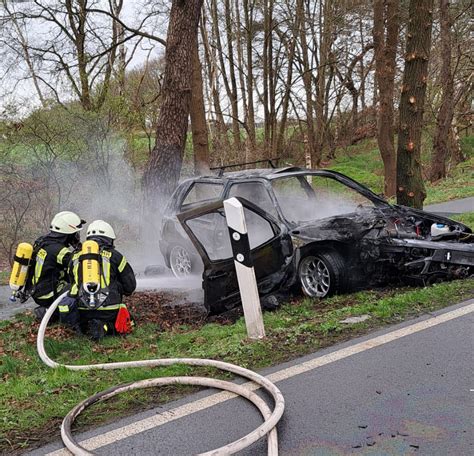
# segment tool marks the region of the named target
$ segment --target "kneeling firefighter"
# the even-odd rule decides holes
[[[30,295],[38,306],[34,311],[36,318],[41,321],[47,309],[61,293],[67,290],[69,286],[68,266],[74,249],[80,245],[80,232],[85,222],[75,212],[64,211],[55,215],[50,226],[50,233],[37,239],[33,247],[24,289],[20,295],[22,301],[26,300]],[[58,314],[54,313],[52,320],[57,319]]]
[[[136,287],[136,278],[132,268],[123,255],[114,248],[115,232],[109,224],[101,220],[95,220],[89,226],[87,232],[87,239],[84,243],[81,252],[74,253],[70,266],[70,273],[72,284],[69,294],[59,305],[60,321],[70,325],[77,331],[87,334],[94,340],[98,340],[108,335],[131,333],[133,322],[126,306],[122,301],[124,295],[131,295]]]

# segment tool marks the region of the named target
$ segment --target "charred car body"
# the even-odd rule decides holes
[[[237,197],[244,205],[252,253],[259,289],[261,296],[298,287],[308,296],[321,297],[390,280],[417,280],[425,283],[446,278],[466,277],[474,272],[474,236],[467,226],[444,217],[418,210],[390,204],[361,184],[337,172],[326,170],[312,171],[293,167],[274,169],[257,169],[189,179],[181,183],[172,196],[166,209],[161,230],[160,248],[166,263],[177,277],[202,272],[206,306],[212,312],[223,312],[239,302],[239,292],[233,264],[232,253],[222,202],[226,198]]]

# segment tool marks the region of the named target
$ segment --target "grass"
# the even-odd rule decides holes
[[[471,158],[452,169],[448,177],[435,183],[430,183],[426,184],[427,188],[427,197],[424,203],[426,204],[430,204],[447,201],[455,199],[474,196],[474,157]]]
[[[466,212],[468,213],[459,214],[449,217],[462,223],[463,223],[468,226],[474,231],[474,212]]]
[[[375,139],[370,139],[337,151],[335,158],[328,167],[347,175],[367,186],[377,194],[383,193],[383,165]],[[474,136],[467,136],[461,142],[463,151],[468,158],[468,160],[451,169],[447,178],[434,183],[425,180],[427,196],[424,202],[425,205],[467,197],[474,196]],[[423,160],[426,169],[429,164],[429,153],[425,152]],[[424,151],[430,150],[425,143]]]
[[[474,278],[420,288],[408,288],[368,291],[334,297],[321,301],[307,298],[285,304],[277,311],[263,314],[267,336],[263,341],[249,341],[247,337],[243,318],[230,325],[210,323],[194,328],[182,324],[165,332],[150,324],[137,327],[134,333],[125,338],[109,338],[97,344],[76,336],[61,327],[50,327],[45,346],[51,358],[63,363],[80,364],[156,358],[183,357],[198,357],[220,359],[254,369],[258,369],[292,359],[387,324],[393,323],[461,301],[474,295]],[[126,369],[117,371],[75,372],[62,369],[48,369],[38,358],[35,345],[37,326],[30,314],[20,314],[15,320],[0,322],[0,375],[2,379],[0,386],[0,451],[11,452],[20,449],[28,449],[58,435],[58,427],[63,416],[80,400],[118,383],[159,376],[196,374],[205,375],[213,372],[201,368],[197,369],[181,366],[147,369]],[[168,387],[152,392],[140,392],[120,397],[120,400],[98,404],[80,420],[79,427],[83,428],[162,403],[190,391],[190,388]],[[369,314],[372,318],[361,323],[346,325],[339,322],[345,317]]]
[[[10,271],[6,270],[4,271],[0,271],[0,286],[7,285],[8,285],[9,281]]]

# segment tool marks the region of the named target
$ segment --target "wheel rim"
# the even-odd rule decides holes
[[[171,268],[173,273],[176,277],[181,278],[191,275],[192,266],[191,257],[188,251],[184,247],[178,246],[174,246],[170,253],[170,262]]]
[[[303,259],[300,265],[300,279],[305,293],[313,297],[325,297],[328,293],[330,289],[330,273],[328,268],[324,261],[317,257],[310,256]]]

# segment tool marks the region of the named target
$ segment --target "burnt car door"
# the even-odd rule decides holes
[[[178,219],[203,260],[204,268],[202,285],[204,292],[205,305],[211,313],[220,313],[230,309],[240,302],[240,294],[236,274],[228,228],[224,211],[223,200],[178,214]],[[289,280],[292,275],[292,257],[293,251],[291,239],[285,227],[280,225],[272,216],[243,198],[238,198],[244,208],[252,259],[254,266],[260,295],[263,296],[284,286]]]

